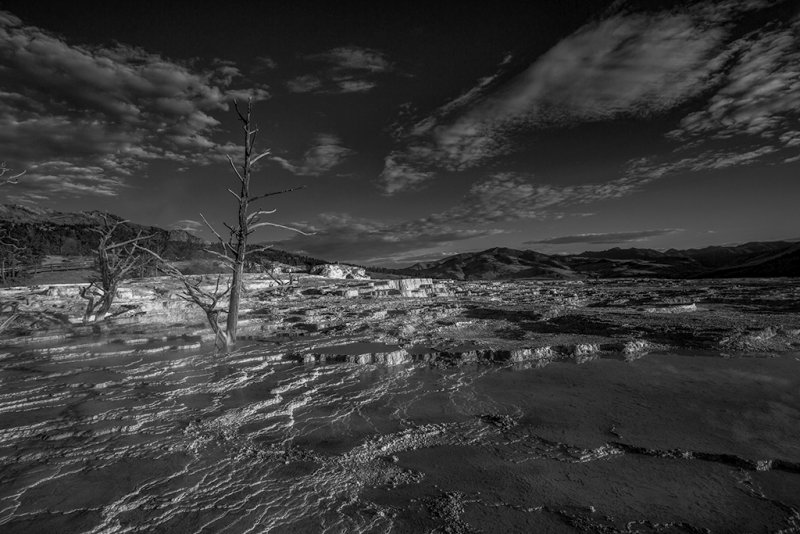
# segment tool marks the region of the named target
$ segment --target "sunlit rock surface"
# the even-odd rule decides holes
[[[229,354],[215,352],[201,315],[175,293],[178,287],[166,279],[141,280],[122,286],[110,320],[100,325],[82,324],[83,304],[74,285],[3,289],[1,299],[14,304],[17,316],[0,340],[0,532],[796,532],[800,524],[800,289],[795,280],[539,282],[445,282],[428,280],[331,280],[306,276],[287,291],[266,276],[249,276],[242,314],[243,342]]]
[[[312,267],[311,272],[312,275],[317,275],[335,279],[368,279],[364,268],[337,264],[325,264]]]

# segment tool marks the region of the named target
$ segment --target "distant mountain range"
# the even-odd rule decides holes
[[[475,280],[534,278],[566,279],[640,277],[674,278],[749,277],[800,277],[800,242],[795,241],[752,242],[735,246],[713,246],[697,249],[661,251],[641,248],[614,248],[603,251],[589,251],[572,255],[549,255],[533,251],[507,248],[493,248],[479,252],[457,254],[437,261],[420,263],[404,269],[366,268],[377,276],[405,276]],[[0,232],[34,249],[42,255],[82,256],[91,255],[99,236],[90,230],[101,225],[103,216],[119,221],[117,216],[96,211],[72,213],[13,205],[0,205]],[[204,251],[210,244],[184,230],[170,230],[127,222],[119,237],[134,236],[139,231],[154,236],[154,242],[165,257],[176,261],[209,257]],[[274,249],[261,254],[261,259],[275,261],[297,266],[306,267],[328,262],[324,260]]]
[[[603,251],[589,251],[572,255],[548,255],[532,251],[506,248],[493,248],[479,252],[458,254],[434,262],[418,263],[404,270],[419,276],[468,280],[512,279],[517,278],[608,278],[631,277],[685,278],[772,277],[800,277],[800,243],[789,241],[755,242],[734,246],[713,246],[697,249],[660,251],[651,249],[631,248],[614,248]]]

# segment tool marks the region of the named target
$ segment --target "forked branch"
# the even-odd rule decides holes
[[[17,184],[19,178],[23,176],[27,171],[25,170],[16,174],[13,174],[11,169],[7,165],[5,161],[0,162],[0,185],[13,184]],[[12,173],[12,174],[7,176],[8,173]]]

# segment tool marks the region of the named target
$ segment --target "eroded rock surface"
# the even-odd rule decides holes
[[[249,278],[241,322],[245,339],[231,353],[216,353],[198,313],[178,297],[166,280],[145,280],[123,286],[112,319],[101,325],[82,325],[82,303],[73,285],[4,290],[18,317],[4,336],[0,353],[0,529],[4,532],[190,532],[205,531],[346,532],[796,532],[800,526],[800,332],[798,286],[792,281],[445,282],[426,280],[330,280],[309,276],[287,291],[255,275]]]
[[[245,337],[278,343],[295,341],[284,357],[305,360],[326,360],[315,355],[315,346],[345,344],[358,341],[390,343],[408,352],[405,356],[354,358],[369,363],[382,359],[391,362],[421,359],[432,362],[511,361],[547,361],[566,358],[581,361],[612,353],[631,359],[654,350],[683,349],[740,352],[778,353],[800,349],[800,286],[792,280],[718,281],[572,281],[460,282],[425,279],[328,281],[315,276],[302,277],[287,292],[268,276],[249,275],[241,311],[240,330]],[[1,290],[1,300],[13,303],[17,316],[3,335],[9,346],[107,333],[121,339],[149,334],[155,339],[188,335],[210,340],[201,311],[178,296],[176,283],[168,279],[144,279],[120,287],[112,319],[97,325],[82,324],[84,300],[80,299],[77,285],[59,285]]]

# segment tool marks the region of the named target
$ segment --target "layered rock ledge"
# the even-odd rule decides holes
[[[567,359],[578,363],[605,356],[631,360],[654,350],[698,350],[729,354],[744,353],[770,354],[800,350],[800,285],[793,279],[763,280],[676,281],[662,280],[460,282],[425,279],[380,280],[332,279],[323,276],[301,275],[292,287],[281,286],[268,275],[248,275],[240,318],[241,336],[270,350],[270,358],[279,361],[398,364],[415,360],[444,365],[477,362],[547,362]],[[5,348],[26,347],[30,350],[57,350],[59,346],[90,345],[107,352],[110,340],[125,345],[117,351],[170,350],[212,341],[201,311],[180,297],[177,282],[167,278],[149,278],[126,283],[119,289],[111,319],[97,324],[83,323],[84,300],[79,297],[80,285],[70,284],[0,289],[0,298],[16,316],[0,339]],[[380,350],[362,344],[385,344]]]

